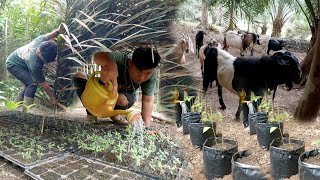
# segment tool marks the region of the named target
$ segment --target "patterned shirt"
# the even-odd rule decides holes
[[[9,55],[6,61],[6,65],[7,67],[16,66],[26,70],[29,71],[32,78],[34,82],[42,83],[46,80],[45,79],[43,72],[43,67],[44,63],[36,54],[36,50],[42,42],[46,41],[49,39],[44,35],[40,35],[42,36],[39,36],[31,42],[16,50]]]

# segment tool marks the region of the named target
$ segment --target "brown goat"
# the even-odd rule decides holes
[[[251,52],[251,56],[253,56],[254,45],[256,44],[260,45],[259,39],[259,35],[252,33],[246,33],[248,34],[244,34],[243,42],[242,43],[242,47],[245,52],[247,48],[249,48]]]

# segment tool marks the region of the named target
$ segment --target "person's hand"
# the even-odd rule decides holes
[[[117,76],[118,78],[118,72],[116,63],[113,62],[108,65],[102,66],[100,77],[102,82],[103,82],[106,88],[110,87],[109,86],[109,82],[110,80],[113,86],[113,88],[112,90],[114,94],[117,93],[118,89]]]
[[[54,106],[58,104],[58,102],[56,98],[52,98],[51,101],[51,105]]]
[[[158,131],[153,128],[149,127],[145,127],[145,129],[149,134],[153,135],[157,135],[160,133]]]
[[[63,23],[61,23],[58,28],[57,30],[59,34],[64,34],[65,32],[65,28]]]

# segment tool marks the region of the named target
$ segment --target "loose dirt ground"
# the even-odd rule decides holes
[[[257,140],[256,135],[249,135],[243,128],[242,122],[235,120],[234,115],[237,109],[238,101],[237,97],[226,90],[223,90],[223,96],[227,109],[223,111],[217,108],[219,107],[217,92],[217,89],[214,85],[207,93],[209,106],[221,112],[225,117],[223,123],[218,123],[217,128],[218,133],[222,133],[224,137],[234,139],[238,141],[239,151],[250,149],[258,158],[257,160],[263,171],[267,173],[270,179],[270,168],[269,151],[260,148]],[[179,142],[181,147],[184,151],[186,160],[182,169],[181,174],[196,180],[204,180],[206,179],[203,173],[203,164],[202,151],[193,147],[191,143],[189,135],[184,135],[173,125],[163,122],[164,121],[153,120],[152,125],[163,134],[173,134],[176,138],[177,142]],[[320,139],[318,132],[320,128],[320,119],[319,116],[315,122],[304,123],[293,120],[284,123],[284,133],[288,133],[293,138],[305,140],[305,150],[307,151],[315,148],[316,146],[311,145],[311,142],[316,139]],[[299,89],[295,88],[290,91],[286,91],[283,87],[279,87],[275,100],[276,104],[291,115],[293,114],[303,93],[303,89]],[[22,174],[22,172],[12,166],[9,167],[6,162],[1,160],[0,163],[0,179],[29,179]],[[187,64],[196,80],[195,86],[201,89],[201,81],[202,83],[199,60],[195,54],[188,54],[186,58]],[[71,108],[66,112],[58,114],[66,119],[79,121],[83,120],[86,114],[84,108],[79,105],[78,106]],[[178,37],[183,33],[189,35],[193,41],[199,28],[179,24],[175,24],[172,30],[174,36]],[[269,38],[261,35],[260,40],[261,46],[256,46],[256,50],[253,56],[261,56],[266,54],[266,44]],[[210,32],[209,31],[207,39],[214,38],[223,43],[223,35]],[[306,54],[306,53],[290,49],[298,56],[300,62]],[[232,55],[238,56],[240,52],[236,49],[230,48],[229,51]],[[227,180],[232,179],[231,174],[221,179]],[[299,179],[297,175],[291,177],[290,180],[294,180]],[[249,57],[249,52],[244,55]],[[45,112],[48,114],[52,114],[52,112]],[[34,110],[38,113],[39,113],[39,110]]]
[[[209,89],[207,93],[209,106],[220,111],[225,117],[223,122],[217,124],[217,131],[222,133],[224,137],[236,139],[238,141],[239,151],[249,149],[259,157],[257,160],[263,171],[267,173],[269,178],[271,179],[270,174],[270,168],[269,151],[260,148],[257,139],[256,135],[250,135],[244,130],[242,122],[235,120],[234,116],[237,109],[238,101],[237,97],[224,89],[223,92],[223,96],[227,109],[223,111],[217,108],[219,107],[217,92],[217,89],[214,85],[213,88]],[[320,138],[318,131],[320,128],[320,119],[318,115],[317,121],[313,122],[305,123],[292,120],[288,122],[284,122],[284,133],[288,133],[292,138],[304,140],[305,144],[305,150],[307,151],[316,148],[310,143],[315,139]],[[189,168],[187,171],[193,179],[199,180],[206,179],[203,173],[202,151],[193,147],[192,146],[189,135],[182,135],[181,133],[177,133],[177,137],[181,145],[181,147],[185,149],[186,154],[189,164]],[[290,91],[286,91],[283,87],[279,87],[275,99],[275,104],[285,111],[286,111],[292,116],[298,104],[299,100],[303,93],[303,89],[299,89],[296,87]],[[195,54],[187,54],[187,65],[191,70],[196,79],[196,86],[201,90],[202,82],[199,60]],[[177,24],[173,27],[172,31],[177,38],[183,33],[190,36],[194,43],[195,35],[200,28],[185,25]],[[262,44],[255,47],[254,56],[261,56],[266,55],[266,48],[269,37],[264,36],[260,36],[260,43]],[[216,39],[222,44],[223,42],[223,33],[215,34],[209,31],[207,39],[212,37]],[[306,54],[305,52],[301,52],[291,49],[287,49],[291,51],[302,61]],[[228,52],[235,56],[239,56],[240,51],[231,47]],[[231,175],[230,174],[221,179],[232,179]],[[297,175],[290,178],[292,180],[298,179]],[[245,56],[250,56],[250,52],[246,52]]]

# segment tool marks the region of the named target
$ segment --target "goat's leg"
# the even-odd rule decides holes
[[[236,114],[235,115],[236,119],[240,119],[241,108],[241,104],[239,99],[239,101],[238,108]]]
[[[256,111],[257,109],[258,111],[258,106],[261,104],[262,100],[263,95],[264,97],[264,93],[263,89],[257,89],[253,91],[256,97],[257,96],[261,96],[261,98],[258,99],[252,103]]]
[[[196,42],[196,56],[198,53],[198,44]]]
[[[255,48],[251,47],[251,56],[253,56],[253,53],[254,49]]]
[[[244,56],[244,49],[240,49],[240,55],[243,56]]]
[[[270,49],[268,47],[267,54],[268,55],[269,55]]]
[[[223,100],[222,93],[222,87],[216,79],[216,83],[218,88],[219,104],[222,106],[220,108],[224,110],[225,108],[226,110],[226,107]]]
[[[248,113],[249,115],[249,108],[247,104],[246,103],[242,103],[244,104],[241,104],[241,108],[242,116],[243,120],[242,118],[243,124],[245,128],[249,126]]]
[[[242,119],[243,123],[243,124],[245,128],[249,126],[248,113],[249,115],[249,108],[247,104],[248,103],[245,103],[241,104]],[[246,95],[245,99],[246,101],[250,101],[251,97],[251,90],[245,90]]]
[[[182,125],[181,115],[182,113],[182,108],[180,104],[179,103],[175,103],[175,116],[177,127],[181,127]]]
[[[201,70],[202,77],[204,77],[204,72],[203,63],[204,63],[202,59],[200,57]]]

